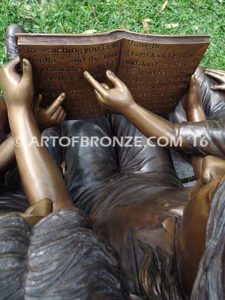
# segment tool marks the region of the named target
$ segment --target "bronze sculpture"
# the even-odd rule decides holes
[[[15,154],[18,166],[30,206],[25,213],[10,213],[0,216],[1,230],[0,234],[3,241],[0,248],[0,274],[1,280],[0,287],[2,299],[21,299],[34,297],[38,299],[91,299],[130,299],[125,285],[120,266],[112,249],[97,238],[91,230],[90,221],[78,209],[74,209],[61,175],[46,148],[28,143],[33,136],[40,140],[41,136],[32,111],[33,92],[32,73],[32,67],[28,61],[23,60],[23,73],[21,77],[15,70],[19,59],[15,59],[0,71],[0,81],[6,103],[12,138],[20,139],[20,144],[15,144]],[[33,230],[27,225],[34,225]]]
[[[205,230],[206,224],[210,210],[210,201],[216,197],[218,203],[223,195],[223,186],[224,162],[217,158],[207,156],[203,161],[203,168],[199,157],[193,159],[197,176],[202,179],[192,192],[182,220],[181,215],[189,194],[189,190],[183,188],[174,173],[166,149],[154,150],[150,148],[128,149],[121,147],[116,149],[118,157],[115,157],[114,149],[101,149],[100,153],[90,148],[82,149],[78,146],[64,149],[61,159],[65,162],[66,168],[64,177],[74,204],[81,208],[93,218],[95,231],[111,244],[118,251],[130,285],[130,290],[134,293],[151,297],[173,299],[185,297],[184,292],[190,294],[196,274],[196,268],[204,250]],[[184,146],[193,154],[216,154],[222,158],[224,154],[221,110],[215,118],[221,118],[217,121],[205,121],[205,114],[197,93],[198,89],[196,80],[192,78],[189,100],[185,102],[189,124],[173,125],[167,121],[144,111],[144,116],[149,117],[151,125],[151,135],[165,135],[171,138],[170,134],[176,126],[181,128],[181,134],[185,129],[197,127],[203,132],[203,124],[209,124],[208,131],[214,143],[205,149],[199,144],[194,150],[190,140]],[[96,133],[101,136],[113,134],[119,135],[128,134],[142,136],[137,129],[128,123],[124,118],[115,115],[101,118],[96,121],[68,121],[61,125],[62,134],[70,135],[74,133],[91,135]],[[202,287],[201,279],[204,274],[204,269],[200,269],[194,288],[192,298],[197,297],[199,283]],[[123,113],[134,122],[144,120],[122,108]],[[144,124],[140,124],[140,128],[147,134],[149,134],[146,118]],[[196,229],[196,223],[202,211],[203,215],[201,226]],[[192,248],[192,239],[199,242],[199,247]],[[177,266],[181,268],[182,281],[178,277]],[[123,85],[122,96],[130,95]],[[210,221],[211,226],[216,213],[214,208]],[[118,79],[109,73],[109,77],[118,83]],[[205,298],[209,297],[210,291],[205,289]],[[217,101],[222,108],[223,97],[220,93],[221,101]],[[119,101],[115,104],[117,109],[122,107]],[[214,136],[213,128],[219,129]],[[158,121],[162,128],[155,126]],[[211,94],[215,97],[219,98],[218,94]],[[179,227],[182,221],[185,227]],[[154,157],[156,151],[159,158]],[[107,86],[103,86],[108,93]],[[43,181],[40,185],[42,191]],[[223,295],[221,289],[219,296]],[[70,161],[73,154],[74,160]],[[205,75],[201,72],[200,77]],[[184,253],[183,249],[189,250]],[[214,144],[219,145],[217,149]]]
[[[181,235],[179,239],[177,254],[180,261],[180,268],[182,281],[184,285],[184,290],[190,295],[196,275],[199,262],[204,252],[206,226],[210,209],[209,203],[204,198],[208,197],[212,200],[213,191],[217,188],[225,171],[225,165],[224,161],[218,158],[211,156],[206,157],[202,163],[202,157],[192,156],[196,175],[202,184],[198,184],[185,208],[181,228]],[[85,76],[95,89],[96,96],[99,102],[103,105],[125,115],[128,120],[147,136],[154,136],[158,138],[165,135],[168,139],[179,138],[179,124],[172,124],[166,120],[155,115],[138,106],[135,102],[126,86],[109,70],[107,76],[115,87],[110,89],[106,84],[100,84],[86,71]],[[187,119],[191,122],[200,122],[205,121],[206,117],[202,105],[199,93],[200,91],[197,80],[192,76],[188,99],[186,105]],[[215,74],[217,79],[222,78],[223,71]],[[196,221],[201,219],[198,229],[195,229]],[[192,246],[191,238],[199,243]],[[216,73],[208,71],[211,76]],[[185,150],[185,142],[181,147]],[[218,141],[222,145],[222,140]],[[143,211],[142,217],[145,215]],[[169,225],[170,230],[172,225]]]

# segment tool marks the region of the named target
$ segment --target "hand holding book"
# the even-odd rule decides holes
[[[4,96],[6,103],[8,111],[12,108],[12,109],[16,110],[19,108],[25,108],[30,109],[32,106],[34,91],[33,87],[32,72],[32,67],[29,61],[23,58],[22,65],[22,69],[23,71],[21,76],[17,71],[17,67],[20,60],[18,56],[1,69],[0,78],[0,86],[3,91]]]

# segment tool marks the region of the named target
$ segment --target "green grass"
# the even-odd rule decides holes
[[[149,29],[150,33],[159,34],[208,34],[213,38],[209,49],[202,62],[205,66],[225,68],[225,0],[169,0],[165,9],[160,13],[160,8],[166,0],[88,0],[84,1],[72,0],[31,0],[0,0],[0,66],[6,61],[3,47],[4,43],[4,34],[5,30],[10,23],[18,23],[24,26],[25,30],[31,32],[66,33],[81,33],[89,29],[94,29],[99,32],[101,32],[123,27],[129,30],[137,32],[144,32],[142,23],[144,19],[149,18]],[[176,28],[168,29],[164,25],[176,23],[180,25]]]

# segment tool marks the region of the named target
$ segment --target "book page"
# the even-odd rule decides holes
[[[147,109],[159,114],[164,114],[172,111],[185,92],[188,88],[191,75],[194,73],[202,57],[208,46],[208,44],[200,43],[171,44],[153,43],[124,39],[121,52],[120,63],[117,74],[120,79],[125,82],[132,93],[136,101]]]
[[[118,66],[119,56],[121,48],[121,41],[114,41],[105,43],[90,45],[50,45],[50,43],[46,45],[26,45],[18,44],[21,59],[25,58],[29,59],[33,67],[34,81],[36,90],[43,95],[45,106],[49,105],[60,93],[65,92],[67,96],[64,105],[69,119],[92,117],[96,116],[103,111],[102,107],[98,104],[92,87],[83,76],[83,71],[88,70],[99,82],[106,82],[105,73],[108,69],[116,72]]]

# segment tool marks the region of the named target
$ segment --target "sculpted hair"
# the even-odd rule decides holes
[[[225,299],[225,182],[223,182],[215,194],[211,206],[210,214],[207,226],[206,241],[206,249],[200,263],[191,298],[192,300],[203,299],[205,300],[210,299],[216,300]]]
[[[144,242],[138,242],[143,251],[143,257],[139,275],[143,288],[143,293],[147,297],[144,299],[157,300],[165,299],[170,300],[174,300],[183,299],[180,288],[179,283],[177,269],[177,264],[175,255],[169,255],[158,247],[153,247],[149,245],[144,245]]]
[[[91,229],[91,223],[77,210],[72,208],[70,209],[63,209],[56,212],[43,219],[30,230],[30,229],[23,219],[17,216],[0,216],[0,298],[17,300],[18,299],[61,299],[66,300],[71,299],[83,299],[87,300],[92,299],[100,300],[107,299],[130,299],[124,281],[122,272],[117,257],[111,247],[98,239]]]

